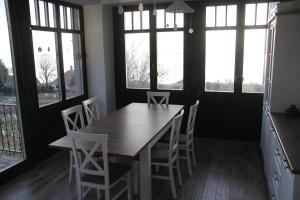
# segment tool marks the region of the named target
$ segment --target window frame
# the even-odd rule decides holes
[[[120,18],[120,22],[121,20],[120,26],[122,38],[122,47],[123,47],[122,51],[123,53],[122,58],[122,62],[124,65],[122,72],[122,77],[124,77],[124,84],[122,84],[122,90],[124,91],[135,92],[139,93],[139,92],[143,93],[150,90],[153,91],[169,91],[175,94],[182,94],[186,93],[186,87],[185,70],[186,72],[185,63],[185,53],[183,53],[183,90],[171,89],[158,89],[157,54],[157,32],[170,32],[183,31],[183,52],[185,52],[186,45],[185,42],[187,28],[186,23],[187,25],[187,18],[186,14],[183,14],[183,21],[184,25],[183,27],[179,27],[175,30],[172,28],[156,28],[156,16],[152,15],[153,5],[144,5],[144,11],[149,9],[149,29],[133,30],[135,29],[129,30],[125,30],[124,17],[124,13]],[[150,37],[150,89],[127,88],[126,66],[125,53],[125,33],[144,33],[149,33]],[[138,11],[136,6],[124,6],[124,12],[131,12]],[[161,4],[157,4],[156,7],[157,10],[166,9],[170,4],[163,3]],[[174,20],[175,23],[175,17]],[[132,20],[133,22],[133,17]],[[166,19],[165,22],[166,24]],[[132,26],[133,28],[133,23]]]
[[[269,1],[265,0],[266,1],[256,1],[258,0],[250,1],[252,0],[238,1],[233,0],[231,1],[222,2],[216,1],[206,2],[204,5],[204,28],[205,32],[208,30],[234,30],[230,28],[235,28],[236,32],[236,50],[235,57],[236,61],[235,62],[234,85],[234,92],[214,91],[205,91],[205,74],[204,77],[204,85],[203,92],[206,93],[241,94],[257,94],[259,95],[264,93],[258,92],[254,92],[250,93],[242,91],[243,82],[243,78],[244,44],[244,34],[245,30],[250,29],[267,29],[268,25],[267,24],[263,25],[256,25],[256,15],[255,18],[255,25],[245,25],[246,9],[246,5],[251,4],[268,3],[268,7],[273,1]],[[214,26],[216,27],[206,27],[206,7],[213,6],[217,7],[224,5],[237,5],[237,15],[236,26],[220,27]],[[206,47],[204,44],[204,51],[206,51]],[[257,5],[256,8],[255,15],[257,12]],[[267,18],[268,16],[268,8],[267,10]],[[204,65],[204,71],[206,66]]]
[[[31,34],[31,40],[32,38],[32,31],[40,31],[53,32],[56,34],[56,38],[57,44],[56,42],[57,65],[57,76],[60,86],[60,95],[61,95],[60,99],[56,102],[51,103],[43,105],[40,105],[37,103],[39,109],[50,109],[54,108],[58,105],[68,102],[76,101],[86,96],[87,92],[86,62],[84,31],[83,9],[82,6],[70,3],[64,2],[58,2],[54,0],[40,0],[48,3],[52,3],[54,10],[54,27],[50,27],[49,20],[49,15],[46,14],[46,26],[36,25],[32,25],[30,20],[29,26]],[[67,98],[65,85],[64,72],[62,41],[62,34],[65,33],[77,34],[80,36],[81,44],[81,57],[82,61],[81,72],[82,81],[81,85],[82,89],[82,94],[80,95]],[[66,6],[78,10],[79,24],[79,30],[71,29],[65,28],[61,28],[60,10],[60,6],[64,6],[66,11]],[[35,7],[35,11],[37,24],[39,24],[39,7]],[[37,102],[39,102],[38,95],[37,84],[36,87],[36,97]],[[37,76],[36,71],[34,68],[34,73],[35,79]],[[32,52],[32,60],[34,60],[34,52]],[[39,0],[34,0],[35,4],[39,2]],[[35,68],[35,62],[33,67]],[[28,5],[30,1],[28,0]],[[64,24],[66,25],[66,21]],[[32,47],[33,49],[33,42]]]

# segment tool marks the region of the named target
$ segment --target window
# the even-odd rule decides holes
[[[36,80],[38,92],[39,104],[41,106],[57,102],[61,100],[61,90],[59,82],[60,82],[58,74],[59,74],[58,67],[57,56],[57,52],[56,48],[57,44],[56,34],[54,32],[38,31],[32,31],[33,42],[34,54],[35,68],[36,76],[37,80]],[[47,38],[47,40],[44,39]]]
[[[64,77],[66,96],[67,99],[77,96],[78,96],[83,94],[83,90],[82,71],[82,63],[81,44],[80,35],[78,34],[66,33],[62,33],[62,43],[63,59],[64,73]]]
[[[36,79],[39,107],[40,107],[58,102],[64,100],[83,95],[82,62],[82,48],[81,41],[83,33],[80,28],[80,13],[79,8],[75,7],[67,6],[40,0],[29,0],[31,19],[31,26],[33,42],[34,55]],[[55,13],[57,9],[59,13]]]
[[[184,15],[182,14],[166,13],[164,9],[159,9],[157,12],[155,29],[150,31],[149,10],[142,11],[144,12],[136,11],[124,12],[124,28],[125,50],[126,80],[126,88],[131,89],[143,89],[166,90],[183,90],[183,84],[184,46]],[[150,54],[150,49],[156,49],[155,54]],[[155,39],[152,44],[150,41],[151,37]]]
[[[247,93],[262,93],[264,89],[263,82],[264,58],[265,52],[266,30],[267,17],[267,13],[268,3],[259,3],[257,4],[246,4],[245,24],[244,37],[244,43],[243,66],[243,77],[242,92]]]
[[[128,31],[125,34],[125,54],[126,76],[126,88],[133,89],[150,89],[150,43],[149,22],[149,11],[142,11],[144,12],[136,11],[131,12],[124,12],[124,29]],[[138,33],[134,32],[136,30],[144,30]]]
[[[212,92],[232,92],[255,93],[259,93],[263,92],[263,76],[265,49],[265,44],[268,3],[252,3],[248,4],[245,4],[245,18],[237,25],[237,11],[238,7],[236,5],[206,6],[206,35],[205,80],[205,91]],[[236,37],[243,38],[243,41],[237,41]],[[243,49],[243,51],[236,50],[236,46],[239,49]],[[235,92],[235,85],[237,86]]]
[[[236,42],[236,25],[237,5],[229,5],[227,6],[211,6],[206,8],[206,43],[205,66],[205,91],[216,92],[234,92],[234,82],[235,64]]]
[[[125,35],[125,48],[126,72],[127,88],[136,89],[150,89],[150,75],[149,77],[150,71],[150,42],[149,33],[129,33]]]

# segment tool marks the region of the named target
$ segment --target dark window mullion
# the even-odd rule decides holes
[[[62,46],[61,31],[61,27],[60,14],[64,14],[59,12],[60,9],[59,4],[55,4],[56,16],[55,20],[57,25],[57,37],[58,45],[57,43],[58,49],[57,53],[58,52],[59,68],[59,72],[60,88],[63,102],[65,99],[66,101],[66,93],[65,89],[64,72],[63,59]]]
[[[75,12],[74,8],[71,8],[71,12],[70,10],[71,14],[71,28],[72,30],[76,30],[75,25]]]
[[[156,16],[152,15],[151,14],[149,18],[150,20],[150,58],[150,89],[153,90],[157,90],[157,52],[156,47],[157,49],[157,45],[156,26]]]
[[[244,42],[244,22],[243,24],[245,17],[245,6],[243,3],[239,3],[237,6],[237,22],[236,41],[236,50],[235,69],[234,89],[234,93],[241,93],[242,91],[242,86],[243,66],[243,62]]]

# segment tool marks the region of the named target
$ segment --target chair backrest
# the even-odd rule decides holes
[[[172,122],[172,126],[171,131],[169,145],[169,159],[175,159],[178,154],[178,145],[179,137],[181,126],[183,116],[184,112],[184,110],[182,110],[179,115],[175,116]]]
[[[193,138],[194,130],[195,121],[197,113],[198,106],[199,104],[199,100],[197,100],[195,104],[190,106],[190,109],[188,121],[186,131],[186,138],[188,142],[192,142]]]
[[[82,176],[86,175],[95,177],[99,176],[99,178],[104,178],[104,185],[109,185],[109,170],[108,165],[107,148],[107,144],[108,136],[105,134],[92,134],[68,130],[68,137],[71,137],[72,141],[72,151],[74,156],[74,160],[76,176],[77,181],[81,184],[82,180],[81,179]],[[102,153],[102,157],[101,162],[97,162],[95,158],[99,157],[99,153]],[[78,152],[81,152],[83,156],[79,159]],[[96,152],[97,156],[94,156]]]
[[[83,115],[82,107],[81,105],[77,105],[77,106],[72,107],[62,111],[61,113],[62,113],[63,118],[66,130],[68,131],[69,130],[76,131],[79,129],[84,127],[85,125]]]
[[[164,104],[169,105],[169,100],[170,92],[155,92],[147,91],[147,100],[148,106],[151,102],[151,100],[152,100],[154,104],[158,104],[160,105]],[[157,97],[161,98],[159,102],[157,100],[155,97]]]
[[[82,102],[84,109],[88,124],[91,124],[93,121],[98,120],[99,120],[99,113],[97,99],[98,98],[95,97],[88,99]]]

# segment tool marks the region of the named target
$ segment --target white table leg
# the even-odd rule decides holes
[[[140,199],[143,200],[151,200],[152,198],[151,179],[151,147],[152,146],[148,145],[144,147],[144,149],[139,153],[140,161]]]

